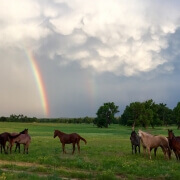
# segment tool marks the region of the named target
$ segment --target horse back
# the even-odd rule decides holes
[[[77,133],[65,134],[64,132],[64,134],[60,136],[60,139],[61,143],[69,144],[74,143],[76,143],[80,138],[80,137]]]
[[[31,141],[31,136],[30,138],[29,134],[22,134],[17,137],[18,138],[13,139],[13,142],[24,143],[24,144],[32,142]]]

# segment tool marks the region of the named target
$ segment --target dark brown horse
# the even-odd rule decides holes
[[[130,138],[132,149],[132,155],[134,151],[136,154],[137,152],[137,148],[138,146],[138,151],[140,154],[140,138],[136,132],[134,131],[132,131],[131,134]]]
[[[15,141],[16,145],[15,150],[15,153],[18,148],[19,152],[20,154],[20,143],[16,142]],[[24,129],[24,130],[20,132],[20,134],[28,134],[28,129]],[[18,133],[11,133],[12,136],[14,136],[18,134]]]
[[[10,140],[10,145],[9,143],[10,149],[10,153],[12,153],[12,148],[14,144],[15,143],[24,144],[24,153],[27,153],[28,155],[29,144],[30,146],[31,139],[30,135],[28,133],[28,129],[26,129],[26,134],[21,134],[16,138]]]
[[[72,142],[73,146],[73,149],[72,154],[74,154],[75,148],[75,144],[77,144],[78,150],[80,154],[80,140],[83,140],[85,143],[86,145],[87,141],[78,134],[77,133],[67,134],[62,132],[58,130],[55,130],[54,133],[54,139],[57,135],[59,137],[60,141],[62,144],[63,153],[66,153],[65,148],[65,144],[71,144]]]
[[[180,137],[175,137],[175,136],[172,130],[168,130],[168,138],[170,147],[173,151],[175,155],[177,160],[180,160]]]
[[[4,149],[4,153],[7,154],[8,152],[6,150],[6,142],[9,141],[10,141],[20,136],[21,134],[20,133],[14,136],[13,137],[10,133],[6,132],[3,132],[5,133],[0,134],[0,138],[1,152],[2,154],[2,149]]]

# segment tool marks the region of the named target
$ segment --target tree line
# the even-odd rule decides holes
[[[162,126],[173,125],[177,125],[179,130],[180,126],[180,102],[177,103],[177,106],[172,109],[168,108],[166,104],[162,103],[157,104],[151,99],[143,102],[134,102],[130,103],[130,105],[126,107],[120,119],[120,124],[124,125],[133,126],[142,126],[146,128],[146,127],[150,126],[153,128],[156,126]]]
[[[162,103],[156,104],[152,99],[141,102],[133,102],[126,106],[126,107],[123,113],[118,117],[114,116],[119,112],[118,107],[119,106],[116,106],[114,102],[108,102],[99,107],[96,113],[97,117],[88,117],[88,116],[81,118],[38,118],[34,117],[32,118],[22,115],[23,114],[17,115],[13,115],[15,114],[10,115],[10,117],[0,117],[0,121],[3,122],[43,122],[66,123],[85,123],[89,124],[92,123],[98,127],[106,127],[106,128],[111,124],[118,124],[135,127],[136,126],[142,126],[146,128],[150,126],[153,128],[156,126],[160,126],[177,125],[179,130],[180,128],[180,102],[177,103],[177,106],[172,109],[168,108],[166,104]]]
[[[119,107],[114,104],[114,102],[104,103],[98,110],[96,114],[97,116],[94,121],[95,124],[99,127],[108,127],[110,124],[118,121],[120,125],[125,125],[134,127],[137,126],[142,126],[146,128],[150,126],[153,128],[156,126],[158,126],[177,125],[179,130],[180,128],[180,102],[178,102],[176,107],[173,109],[168,108],[166,104],[162,103],[156,104],[152,99],[141,102],[133,102],[126,106],[125,110],[124,111],[121,116],[117,118],[116,119],[115,114],[119,112],[118,108]]]
[[[11,117],[3,117],[5,116],[0,117],[0,122],[34,122],[41,123],[39,122],[54,123],[78,123],[76,124],[84,123],[88,124],[93,123],[94,119],[95,118],[90,117],[76,118],[44,118],[28,117],[21,114],[17,115],[13,114],[11,115],[9,116]]]

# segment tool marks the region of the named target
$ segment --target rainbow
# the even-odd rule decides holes
[[[48,100],[46,91],[44,82],[42,77],[41,72],[38,65],[34,55],[31,51],[26,48],[26,50],[25,51],[31,65],[32,70],[35,78],[36,82],[39,92],[41,100],[42,106],[44,113],[44,114],[47,118],[49,115],[49,111]]]

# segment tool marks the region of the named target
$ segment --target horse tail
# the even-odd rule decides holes
[[[80,136],[79,136],[81,140],[82,140],[86,143],[84,144],[87,144],[87,141],[83,138]]]

